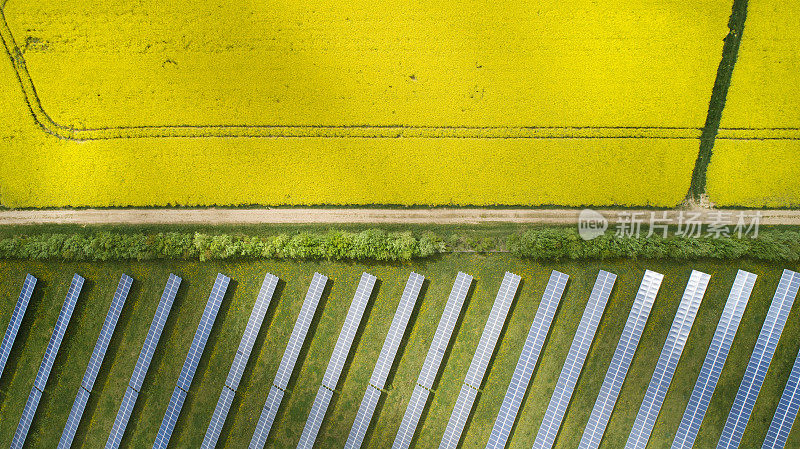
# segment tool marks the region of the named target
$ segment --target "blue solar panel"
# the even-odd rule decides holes
[[[0,377],[1,377],[6,363],[15,340],[16,336],[25,314],[31,296],[36,284],[37,280],[34,276],[27,274],[7,328],[0,345]]]
[[[674,319],[666,341],[663,347],[653,375],[626,444],[626,449],[642,449],[646,447],[670,384],[703,297],[710,278],[708,274],[693,270]]]
[[[393,444],[393,449],[405,449],[410,447],[414,435],[431,392],[426,388],[418,384],[414,388],[412,395],[403,417],[397,434]]]
[[[230,280],[231,279],[219,272],[216,279],[192,342],[177,383],[177,386],[187,392],[189,391],[193,378],[206,344]]]
[[[593,449],[599,447],[602,438],[640,340],[653,304],[664,276],[648,269],[644,275],[629,315],[593,409],[579,445],[579,449]]]
[[[134,406],[138,397],[138,392],[129,386],[126,391],[108,439],[105,448],[108,449],[115,449],[119,447],[123,437]]]
[[[64,335],[68,326],[73,311],[84,282],[84,278],[75,274],[70,285],[63,305],[47,347],[45,354],[34,382],[34,387],[43,392],[53,364],[56,357]]]
[[[138,392],[140,390],[159,340],[165,324],[171,310],[174,299],[181,282],[181,278],[172,274],[170,274],[144,343],[132,375],[129,385]]]
[[[488,364],[495,347],[521,279],[518,275],[506,272],[495,300],[466,376],[460,393],[447,425],[444,436],[440,443],[440,449],[456,447],[461,438],[467,418],[470,413],[486,372]]]
[[[370,383],[380,389],[385,387],[385,383],[401,342],[406,330],[409,319],[417,301],[418,296],[424,280],[424,276],[412,272],[408,280],[395,313],[395,314],[377,361],[372,375],[370,379]]]
[[[323,385],[319,389],[308,418],[306,422],[297,447],[299,449],[312,449],[317,436],[320,429],[329,405],[332,398],[333,392]]]
[[[689,449],[693,446],[718,381],[755,282],[757,275],[739,270],[735,279],[696,383],[672,445],[673,449]]]
[[[766,436],[762,449],[781,449],[785,447],[790,431],[797,416],[800,405],[800,354],[798,354],[784,390]]]
[[[568,275],[553,270],[544,292],[542,299],[539,304],[536,315],[531,326],[514,372],[487,444],[487,449],[501,449],[505,448],[530,381],[556,311],[566,286]]]
[[[352,343],[362,318],[373,289],[376,279],[373,275],[367,273],[363,273],[343,326],[341,330],[324,376],[322,384],[332,390],[336,389],[341,371],[350,352]]]
[[[170,438],[174,430],[176,423],[185,400],[187,393],[179,387],[175,386],[163,420],[161,424],[152,449],[166,449]]]
[[[438,373],[444,355],[448,346],[456,323],[460,315],[463,304],[474,277],[459,271],[448,299],[443,313],[436,330],[430,347],[423,364],[417,383],[432,390],[434,381]]]
[[[477,395],[477,390],[468,384],[463,383],[453,411],[449,420],[442,439],[438,448],[456,448],[460,441],[467,420]]]
[[[728,416],[721,436],[717,446],[718,449],[733,449],[738,448],[776,348],[790,311],[795,300],[800,284],[800,274],[789,270],[784,270],[753,351],[732,407]]]
[[[266,402],[261,414],[253,436],[249,445],[249,449],[262,449],[266,442],[284,395],[284,391],[273,385],[270,389]]]
[[[10,449],[23,449],[27,435],[31,425],[42,394],[39,390],[33,388],[25,404],[21,418],[10,445]]]
[[[250,316],[238,349],[234,356],[234,360],[211,420],[202,444],[202,448],[211,448],[215,447],[233,400],[244,370],[246,366],[254,344],[262,324],[278,282],[278,278],[271,274],[267,274],[263,282]]]
[[[271,274],[267,274],[265,278],[252,310],[242,338],[234,358],[233,364],[226,380],[225,385],[233,391],[237,390],[244,370],[250,357],[253,346],[258,335],[279,279],[275,276]]]
[[[132,411],[145,377],[165,324],[171,310],[174,299],[181,282],[181,277],[170,274],[149,329],[135,367],[125,394],[105,447],[107,449],[117,449],[121,443]]]
[[[282,390],[286,389],[301,349],[305,341],[310,325],[313,320],[316,310],[328,280],[327,276],[315,273],[305,298],[291,335],[274,380],[274,384]]]
[[[534,449],[548,449],[552,447],[558,432],[593,339],[616,279],[615,274],[600,270],[582,317],[547,409],[533,446]]]
[[[250,449],[259,449],[263,448],[269,435],[273,423],[301,349],[304,343],[311,323],[328,280],[327,276],[315,273],[294,326],[290,339],[279,366],[277,373],[250,443]]]
[[[332,395],[332,391],[336,389],[342,369],[351,349],[352,343],[362,318],[376,281],[375,277],[365,272],[363,273],[343,326],[341,330],[332,355],[328,365],[310,415],[307,420],[298,447],[312,448],[328,407]]]
[[[424,408],[436,377],[459,316],[473,279],[471,275],[459,272],[452,288],[421,370],[411,399],[404,414],[400,427],[393,444],[393,449],[403,449],[408,448],[415,433]]]
[[[69,287],[68,291],[46,350],[45,355],[39,368],[34,385],[27,401],[20,421],[14,435],[11,447],[20,449],[24,446],[26,438],[42,393],[44,389],[64,335],[68,325],[77,300],[84,282],[84,278],[75,274]]]
[[[369,384],[363,398],[352,427],[345,444],[345,449],[357,449],[361,447],[381,395],[382,391]]]
[[[69,449],[71,446],[79,425],[83,413],[89,398],[90,393],[81,387],[79,390],[69,415],[66,425],[59,441],[58,448],[61,449]]]
[[[379,399],[381,389],[385,387],[385,383],[401,342],[424,280],[422,275],[412,272],[406,285],[377,361],[364,397],[345,445],[345,449],[356,449],[361,447]]]
[[[124,305],[133,280],[131,277],[123,274],[121,278],[99,335],[82,382],[82,387],[89,391],[92,390],[95,380],[99,371],[119,317]]]
[[[230,281],[227,276],[218,273],[199,323],[172,397],[155,440],[154,449],[167,447],[187,393],[189,389],[215,320],[218,311]]]
[[[235,392],[227,387],[223,387],[220,397],[214,411],[208,428],[201,446],[204,449],[213,449],[216,445],[223,427],[235,395]]]

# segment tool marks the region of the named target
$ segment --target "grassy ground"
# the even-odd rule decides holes
[[[0,328],[5,328],[25,271],[41,278],[0,386],[0,446],[10,442],[73,272],[83,274],[87,280],[28,438],[30,448],[54,448],[62,430],[120,274],[125,271],[136,279],[76,438],[75,447],[103,447],[169,271],[184,279],[131,420],[124,442],[125,447],[145,447],[152,444],[216,273],[221,270],[234,280],[222,306],[173,437],[172,447],[199,447],[265,271],[273,272],[284,281],[278,289],[227,421],[219,447],[238,448],[247,445],[314,270],[328,275],[332,281],[317,316],[270,438],[274,448],[296,445],[361,272],[366,270],[379,277],[379,283],[318,440],[320,447],[341,447],[345,441],[410,269],[420,272],[429,279],[409,331],[368,437],[368,447],[390,447],[456,273],[461,270],[475,275],[474,286],[416,441],[418,447],[437,447],[505,269],[522,275],[523,282],[463,439],[463,447],[482,447],[487,439],[551,268],[567,272],[571,277],[509,446],[518,449],[531,446],[598,269],[613,271],[619,276],[556,444],[560,448],[576,447],[618,340],[645,267],[665,274],[665,279],[601,447],[614,448],[624,445],[692,267],[712,274],[712,280],[650,441],[650,448],[667,447],[676,430],[737,269],[752,271],[760,275],[697,443],[698,447],[712,447],[721,431],[779,277],[783,266],[742,261],[733,262],[703,261],[689,264],[639,261],[536,263],[501,255],[484,256],[460,254],[409,264],[355,264],[316,262],[258,262],[236,263],[146,262],[92,264],[13,261],[0,261]],[[760,446],[798,349],[800,332],[800,306],[791,314],[741,447]],[[789,447],[800,445],[800,430],[790,435]]]

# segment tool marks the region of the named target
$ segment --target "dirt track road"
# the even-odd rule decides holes
[[[109,225],[187,224],[206,225],[326,223],[335,224],[355,223],[360,224],[470,224],[493,223],[556,224],[578,224],[581,209],[541,209],[535,210],[513,209],[290,209],[212,209],[122,209],[40,210],[0,211],[0,225],[72,224],[81,225]],[[634,216],[644,224],[650,223],[651,213],[659,220],[665,212],[672,223],[677,223],[681,211],[685,219],[691,218],[707,224],[722,220],[736,222],[740,214],[744,215],[748,223],[759,213],[761,225],[800,225],[800,210],[725,211],[704,209],[658,211],[629,209],[625,210],[602,210],[601,213],[611,224]]]

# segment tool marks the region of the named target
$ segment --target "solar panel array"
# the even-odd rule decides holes
[[[579,449],[593,449],[599,446],[635,353],[663,278],[662,274],[646,270],[611,362],[581,439]]]
[[[268,273],[263,281],[258,295],[235,356],[227,378],[203,441],[201,447],[205,449],[215,447],[219,437],[240,381],[250,356],[275,290],[280,278]]]
[[[313,448],[317,436],[333,395],[333,391],[324,385],[321,385],[316,396],[310,413],[298,444],[298,449],[309,449]]]
[[[363,273],[343,326],[341,330],[325,373],[321,386],[303,430],[298,448],[312,448],[326,413],[332,393],[336,389],[341,372],[351,349],[351,347],[376,281],[375,277],[367,272]]]
[[[481,386],[490,360],[507,317],[508,312],[516,294],[520,281],[520,276],[512,273],[506,272],[495,300],[466,376],[454,409],[449,420],[439,447],[444,448],[455,448],[460,440],[468,417],[472,409],[477,393]]]
[[[520,356],[487,443],[487,449],[503,449],[506,445],[532,376],[551,324],[566,286],[568,275],[553,270],[538,307],[537,312],[529,331]]]
[[[0,378],[2,375],[3,371],[16,337],[18,331],[23,319],[32,294],[36,284],[37,280],[34,276],[27,274],[7,328],[0,345]]]
[[[133,372],[105,447],[107,449],[116,449],[120,445],[137,398],[162,332],[182,279],[174,274],[170,274],[155,313]]]
[[[378,402],[381,391],[384,387],[409,321],[417,301],[424,279],[422,275],[412,272],[407,282],[377,361],[366,391],[345,445],[345,449],[356,449],[361,447]]]
[[[11,445],[11,449],[19,449],[23,447],[38,404],[47,382],[48,378],[73,312],[85,279],[76,273],[73,277],[50,339],[31,391],[27,401],[20,421],[14,435]]]
[[[404,449],[410,447],[415,432],[431,391],[442,361],[473,279],[473,277],[463,272],[459,272],[452,288],[426,357],[410,400],[401,422],[400,427],[393,444],[393,449]]]
[[[90,361],[75,399],[66,425],[63,431],[58,445],[58,449],[67,449],[71,446],[83,413],[104,358],[115,328],[129,292],[133,279],[123,273],[120,280],[91,356]]]
[[[261,414],[249,446],[250,449],[260,449],[264,447],[293,371],[298,357],[305,340],[312,321],[328,280],[327,276],[315,273],[308,290],[285,351],[280,363],[279,367]]]
[[[598,326],[616,279],[615,274],[601,270],[598,275],[561,372],[533,446],[534,449],[548,449],[552,447],[564,416]]]
[[[186,396],[189,390],[196,370],[205,347],[209,335],[216,319],[217,314],[231,279],[223,274],[218,273],[191,344],[176,386],[156,438],[153,449],[166,449]]]
[[[672,445],[672,449],[689,449],[693,447],[702,422],[719,379],[727,357],[757,277],[755,274],[739,270],[733,284],[702,367]]]
[[[721,436],[717,446],[718,449],[734,449],[738,447],[751,414],[788,316],[796,297],[800,283],[800,274],[789,270],[784,270],[753,351],[732,407],[728,416]]]
[[[626,449],[644,449],[648,442],[684,347],[687,340],[710,278],[708,274],[693,270],[675,316],[652,377],[639,410],[626,444]]]
[[[785,447],[790,431],[797,416],[800,405],[800,352],[796,359],[782,395],[762,446],[762,449],[781,449]]]

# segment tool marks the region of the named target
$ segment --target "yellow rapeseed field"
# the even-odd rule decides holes
[[[800,205],[800,169],[798,165],[800,150],[800,38],[797,31],[800,27],[800,3],[775,0],[757,0],[748,2],[748,16],[725,108],[719,137],[716,142],[708,174],[708,191],[711,199],[719,205],[729,206],[778,207],[795,207]],[[726,140],[743,137],[753,140]]]
[[[275,204],[642,205],[669,206],[681,202],[687,190],[730,13],[730,4],[708,0],[666,1],[493,2],[409,2],[256,1],[233,3],[216,0],[179,1],[65,0],[36,1],[9,0],[4,7],[3,41],[13,57],[0,67],[0,132],[3,149],[0,203],[9,207]]]

